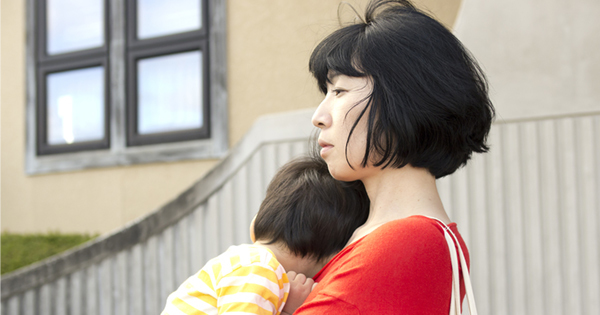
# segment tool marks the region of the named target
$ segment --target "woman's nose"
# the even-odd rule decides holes
[[[326,102],[327,98],[325,98],[319,105],[316,110],[312,117],[312,121],[313,125],[321,129],[329,127],[331,124],[331,116],[330,116],[328,111]]]

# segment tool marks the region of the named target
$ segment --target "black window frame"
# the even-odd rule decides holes
[[[129,142],[128,129],[130,124],[127,120],[133,117],[128,112],[131,103],[129,89],[130,55],[136,55],[136,45],[147,45],[164,40],[167,46],[172,44],[173,35],[144,39],[137,43],[128,38],[131,29],[127,15],[131,12],[131,0],[104,0],[104,46],[97,48],[48,56],[40,56],[39,51],[45,51],[45,30],[44,15],[39,12],[45,12],[44,0],[25,0],[26,14],[26,118],[25,173],[29,175],[149,163],[171,162],[189,160],[219,159],[225,155],[229,148],[227,99],[227,2],[222,0],[202,0],[202,20],[201,30],[177,34],[184,36],[197,36],[194,32],[203,32],[204,42],[177,49],[202,50],[203,62],[203,88],[204,116],[207,120],[205,133],[171,142],[166,139],[155,140],[146,138],[139,144]],[[96,65],[104,65],[106,118],[104,143],[75,143],[67,145],[38,145],[38,139],[45,139],[46,135],[40,135],[44,129],[38,116],[45,114],[45,88],[42,79],[47,73],[83,68]],[[86,62],[79,60],[85,56],[89,57]],[[49,66],[53,62],[57,62],[58,66]],[[75,144],[83,145],[76,149]],[[44,147],[40,152],[37,147]]]
[[[137,39],[137,0],[129,0],[127,8],[127,92],[127,146],[133,146],[193,140],[198,139],[205,139],[210,137],[210,113],[209,76],[210,70],[208,44],[208,1],[201,1],[201,29],[145,39]],[[200,51],[202,58],[201,62],[202,90],[202,127],[177,131],[164,132],[141,135],[137,132],[138,115],[137,63],[139,59],[163,56],[190,51]]]
[[[99,47],[51,55],[47,54],[47,36],[46,27],[47,23],[46,14],[47,9],[46,1],[36,1],[37,5],[35,14],[38,22],[37,27],[36,73],[37,99],[36,118],[37,132],[36,151],[38,155],[56,154],[83,151],[106,149],[110,148],[110,109],[109,104],[110,94],[108,56],[108,44],[110,36],[110,30],[108,21],[109,1],[103,0],[103,45]],[[48,74],[87,68],[96,66],[103,66],[104,98],[104,137],[100,140],[80,142],[62,145],[49,145],[47,135],[47,79]]]

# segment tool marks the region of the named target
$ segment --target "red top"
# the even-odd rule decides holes
[[[441,226],[434,220],[421,216],[414,216],[386,223],[359,240],[347,246],[326,265],[314,278],[318,284],[295,314],[307,315],[340,314],[448,314],[450,308],[452,271],[449,251]],[[469,264],[469,256],[465,243],[458,232],[455,222],[448,225],[456,236]],[[461,302],[464,298],[465,292],[461,276]]]

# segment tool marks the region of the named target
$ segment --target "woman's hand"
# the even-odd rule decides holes
[[[282,314],[293,314],[297,308],[301,306],[317,283],[315,283],[313,279],[307,277],[303,274],[298,274],[293,271],[287,272],[290,285],[290,291],[285,305],[282,311]]]

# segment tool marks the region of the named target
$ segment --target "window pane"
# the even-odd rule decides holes
[[[105,120],[104,101],[104,71],[103,67],[88,68],[55,73],[47,75],[47,141],[49,145],[66,144],[103,139],[105,134],[104,125]]]
[[[47,0],[47,53],[50,55],[92,48],[99,47],[104,44],[104,9],[103,0]]]
[[[174,131],[198,128],[203,126],[202,97],[202,68],[201,64],[202,56],[200,50],[157,57],[141,59],[138,62],[138,72],[137,76],[138,88],[138,133],[143,134]]]
[[[200,29],[202,22],[200,18],[201,14],[201,9],[200,0],[137,0],[137,39],[143,39],[179,33]]]

